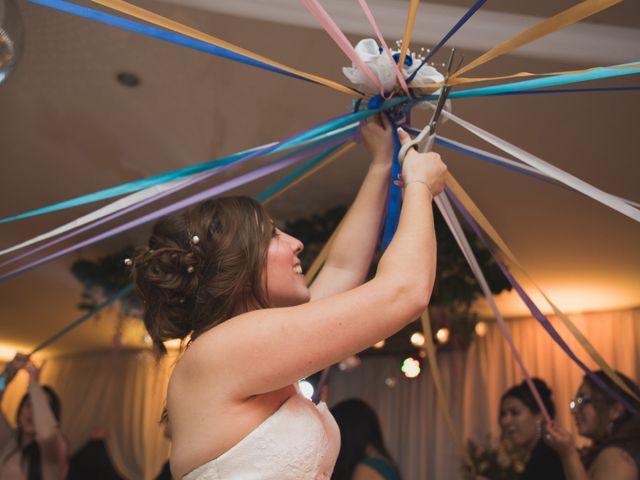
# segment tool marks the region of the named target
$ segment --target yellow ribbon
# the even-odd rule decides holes
[[[622,0],[586,0],[554,16],[544,20],[506,41],[496,46],[457,71],[451,76],[454,78],[495,58],[522,46],[575,23],[612,6],[622,2]]]
[[[488,235],[502,253],[506,255],[511,264],[517,268],[525,278],[531,282],[534,287],[538,290],[553,309],[555,313],[587,353],[607,376],[619,387],[636,400],[640,402],[640,399],[622,380],[575,325],[546,295],[527,273],[503,240],[487,219],[480,211],[477,206],[451,174],[447,173],[447,185],[454,193],[469,212],[476,222]],[[517,276],[517,272],[513,272],[514,277]],[[518,282],[522,283],[519,277]]]
[[[288,72],[305,78],[350,95],[361,98],[361,94],[350,88],[333,81],[311,74],[298,70],[254,53],[208,34],[202,32],[195,29],[142,8],[128,3],[122,0],[92,0],[93,2],[110,8],[133,17],[198,40],[223,48],[284,70]]]
[[[407,17],[407,20],[403,37],[400,57],[398,65],[402,72],[402,70],[412,35],[413,28],[416,20],[418,5],[419,7],[420,0],[411,0]]]
[[[454,85],[467,84],[499,80],[517,78],[522,78],[571,74],[579,74],[603,68],[620,70],[627,69],[634,69],[640,67],[640,62],[627,65],[618,65],[602,67],[592,67],[584,69],[564,71],[550,72],[543,73],[521,72],[507,75],[491,77],[462,77],[450,79],[448,83],[450,85]],[[416,85],[412,88],[438,88],[443,86],[443,82],[430,83],[432,84]]]
[[[457,447],[466,464],[475,472],[474,464],[470,457],[469,453],[465,447],[464,442],[460,433],[455,427],[446,397],[443,390],[440,372],[437,363],[435,346],[433,342],[431,324],[428,309],[421,315],[421,320],[425,341],[425,348],[430,366],[430,370],[434,383],[437,395],[438,405],[445,419],[448,428],[455,441]]]
[[[305,275],[305,281],[307,285],[310,285],[324,263],[328,255],[330,249],[338,231],[341,225],[341,222],[336,228],[328,240],[323,247],[318,255]]]

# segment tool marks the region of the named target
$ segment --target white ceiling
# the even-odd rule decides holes
[[[56,12],[19,0],[26,29],[25,50],[17,69],[0,87],[0,218],[117,184],[207,160],[285,137],[349,110],[350,99],[337,92]],[[640,305],[640,225],[584,197],[441,148],[448,165],[538,283],[566,311],[620,309]],[[590,94],[513,96],[458,100],[452,105],[456,114],[606,191],[640,202],[637,130],[638,91]],[[149,0],[139,4],[243,47],[292,66],[342,82],[341,67],[348,64],[342,54],[295,1],[207,1],[207,11]],[[78,316],[79,286],[67,270],[78,257],[91,258],[126,244],[144,241],[146,226],[52,262],[0,285],[0,343],[30,348]],[[504,74],[523,70],[545,72],[638,60],[640,3],[629,0],[590,19],[589,25],[577,26],[482,67],[477,74]],[[494,0],[451,41],[469,60],[516,31],[573,4],[567,1],[515,2]],[[367,162],[360,151],[317,174],[273,203],[271,210],[280,218],[299,218],[351,199]],[[416,46],[430,47],[472,2],[460,0],[441,5],[424,2],[416,28]],[[88,206],[0,226],[0,250],[73,219],[96,206]],[[108,347],[115,319],[107,311],[100,320],[93,320],[54,347],[56,353]],[[406,2],[377,0],[370,5],[392,42],[401,36]],[[354,43],[369,32],[365,19],[352,8],[337,18]],[[441,127],[441,134],[484,149],[492,149],[449,122]],[[114,81],[119,71],[132,71],[143,79],[139,88],[129,89]],[[139,344],[143,331],[129,321],[124,345]],[[521,316],[525,310],[509,298],[500,299],[506,315]],[[599,85],[638,85],[637,76],[593,83]],[[241,190],[254,195],[275,179],[269,178]],[[333,14],[347,2],[323,2]]]

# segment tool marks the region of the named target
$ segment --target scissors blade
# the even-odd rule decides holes
[[[442,89],[434,112],[430,122],[431,130],[430,134],[433,135],[435,131],[442,109],[443,109],[452,86],[447,85],[450,76],[454,58],[455,52],[455,48],[452,48],[448,61],[446,74],[444,80]]]

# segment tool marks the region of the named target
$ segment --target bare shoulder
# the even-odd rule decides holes
[[[638,469],[632,457],[623,449],[615,446],[611,446],[603,449],[597,457],[590,471],[593,480],[608,480],[615,478],[618,480],[636,480],[639,474]]]
[[[353,480],[384,480],[384,478],[375,470],[369,466],[365,464],[360,463],[356,467],[354,471]]]

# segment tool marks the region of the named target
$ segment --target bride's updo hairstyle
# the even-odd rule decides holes
[[[163,353],[167,352],[162,342],[169,339],[184,338],[190,335],[192,340],[216,325],[234,316],[256,308],[265,308],[268,302],[262,283],[262,274],[273,229],[270,218],[260,203],[246,197],[224,197],[205,201],[185,211],[172,214],[159,220],[154,226],[147,247],[139,248],[133,261],[132,273],[140,296],[144,303],[144,323],[155,345]]]

